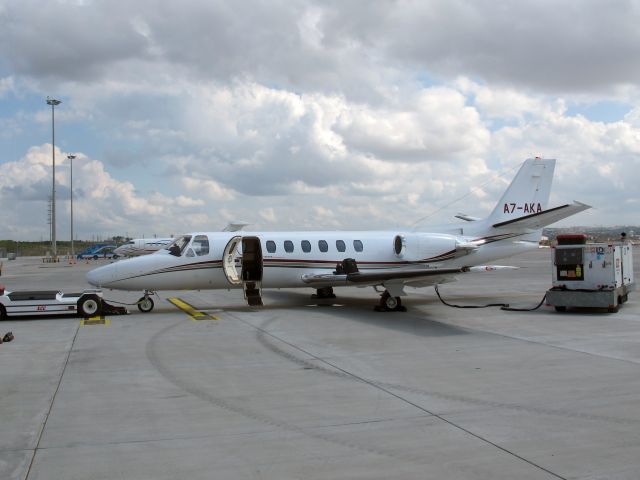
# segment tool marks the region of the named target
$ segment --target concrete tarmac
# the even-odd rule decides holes
[[[557,313],[548,305],[531,312],[507,312],[497,308],[459,309],[442,305],[432,289],[407,289],[406,313],[374,313],[377,295],[372,289],[343,288],[334,301],[311,300],[312,289],[264,291],[265,308],[247,308],[239,291],[160,292],[154,312],[142,314],[134,306],[130,316],[108,316],[105,324],[83,325],[79,318],[32,318],[0,322],[0,335],[13,330],[15,341],[0,345],[0,479],[150,479],[638,479],[640,475],[640,303],[635,291],[617,314],[595,311]],[[551,283],[550,250],[541,250],[499,262],[523,267],[517,270],[462,275],[457,283],[442,285],[439,290],[447,302],[466,304],[505,302],[518,307],[536,306]],[[4,263],[1,281],[10,290],[62,289],[70,292],[87,288],[84,272],[104,262],[48,265],[33,257]],[[141,294],[106,290],[104,298],[132,304]],[[206,315],[193,317],[168,301],[176,297]],[[635,251],[637,273],[640,253]]]

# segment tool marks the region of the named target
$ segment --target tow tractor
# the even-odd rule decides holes
[[[65,293],[56,290],[44,291],[5,291],[5,287],[0,284],[0,321],[8,317],[52,315],[78,315],[86,318],[103,314],[126,314],[130,313],[123,307],[119,307],[108,304],[102,297],[102,291],[98,289],[88,289],[80,293]]]

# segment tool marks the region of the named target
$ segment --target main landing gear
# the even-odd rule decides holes
[[[152,311],[154,307],[154,300],[150,297],[156,293],[152,291],[144,290],[144,296],[139,299],[137,303],[137,306],[140,311],[144,313],[147,313]]]
[[[335,295],[332,287],[322,287],[324,288],[320,288],[316,289],[316,294],[312,294],[311,297],[315,299],[331,299],[336,298],[336,295]]]
[[[404,312],[408,309],[401,304],[401,298],[398,296],[392,296],[387,289],[382,293],[379,304],[374,307],[374,310],[380,312],[388,312],[392,311],[397,312],[399,311]]]

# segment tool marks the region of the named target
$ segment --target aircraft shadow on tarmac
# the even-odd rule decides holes
[[[419,336],[427,336],[431,337],[470,334],[467,330],[441,322],[431,317],[429,313],[418,310],[416,305],[408,301],[409,311],[405,312],[377,312],[372,309],[376,302],[376,297],[368,298],[343,296],[339,295],[334,299],[312,299],[307,292],[275,291],[268,291],[265,296],[269,300],[279,302],[270,306],[279,309],[286,305],[289,308],[314,308],[325,314],[368,325],[411,334]]]

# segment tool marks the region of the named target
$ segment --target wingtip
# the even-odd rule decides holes
[[[592,206],[579,201],[574,200],[573,202],[575,206],[576,205],[579,206],[586,210],[587,209],[593,208]]]

